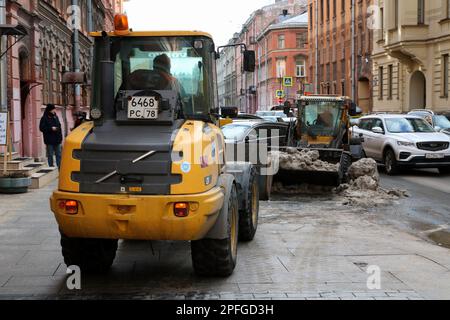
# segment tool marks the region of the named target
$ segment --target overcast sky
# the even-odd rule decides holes
[[[275,0],[157,0],[129,0],[125,5],[125,10],[129,18],[131,28],[136,31],[167,30],[197,30],[211,33],[217,45],[225,45],[235,32],[239,32],[246,21],[252,12],[264,6],[275,2]]]

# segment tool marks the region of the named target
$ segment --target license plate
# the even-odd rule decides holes
[[[128,119],[157,119],[158,115],[159,101],[154,97],[132,97],[128,104]]]
[[[442,159],[446,156],[443,154],[426,154],[426,158],[429,159]]]

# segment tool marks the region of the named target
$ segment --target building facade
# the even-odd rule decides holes
[[[221,106],[237,106],[241,111],[246,112],[253,113],[260,109],[259,86],[259,76],[260,67],[253,73],[242,72],[243,62],[242,47],[232,47],[224,49],[219,62],[218,74],[222,75],[219,79],[219,92],[223,93],[219,97]],[[257,54],[257,66],[261,66],[258,59],[262,57],[262,49],[257,39],[271,25],[281,22],[280,18],[285,19],[300,14],[306,10],[306,0],[277,0],[272,4],[264,7],[252,13],[248,20],[244,23],[242,30],[234,35],[228,44],[236,44],[241,43],[245,44],[248,50],[254,50]],[[235,65],[225,70],[227,59],[229,64]],[[227,85],[228,90],[224,89]]]
[[[374,110],[379,111],[404,112],[419,108],[427,108],[438,112],[450,110],[449,88],[450,74],[450,0],[444,0],[378,0],[377,5],[379,6],[377,31],[374,40],[373,66],[374,80]]]
[[[63,72],[74,70],[75,64],[73,46],[73,29],[68,21],[73,18],[75,13],[79,13],[79,57],[78,62],[79,70],[85,72],[89,75],[91,70],[90,55],[91,41],[88,36],[89,28],[100,30],[112,30],[116,1],[110,0],[92,0],[91,4],[86,0],[78,0],[76,8],[72,7],[73,0],[11,0],[6,2],[6,23],[15,25],[19,24],[27,30],[28,35],[13,45],[7,54],[7,98],[11,121],[12,139],[14,150],[23,156],[41,158],[45,156],[42,135],[39,129],[39,121],[47,103],[55,103],[63,128],[63,132],[69,132],[73,125],[76,112],[87,111],[90,97],[89,87],[81,87],[79,103],[75,97],[75,88],[68,88],[68,94],[64,96],[61,81]],[[8,46],[12,45],[17,39],[9,36]]]
[[[373,30],[371,26],[371,12],[373,0],[309,0],[308,6],[309,18],[309,45],[310,49],[309,68],[315,92],[321,94],[332,94],[349,96],[366,112],[370,112],[372,108],[372,63],[371,58],[373,38]]]
[[[258,80],[257,84],[259,110],[270,110],[271,107],[279,105],[281,101],[289,101],[293,104],[297,94],[302,94],[308,81],[307,63],[308,55],[308,14],[305,13],[292,17],[275,24],[271,25],[258,36],[258,63],[257,74]],[[284,77],[292,79],[291,85],[287,86],[283,84]],[[276,95],[277,91],[283,91],[281,96]]]

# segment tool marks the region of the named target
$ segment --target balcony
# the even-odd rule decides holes
[[[419,24],[417,25],[401,25],[401,27],[395,30],[389,31],[387,37],[385,45],[383,47],[388,51],[389,55],[399,60],[406,65],[409,70],[411,70],[416,66],[420,66],[425,69],[427,56],[427,46],[425,45],[429,40],[431,38],[429,34],[429,26],[424,24]]]

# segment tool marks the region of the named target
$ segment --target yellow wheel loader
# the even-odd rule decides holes
[[[313,160],[321,160],[327,165],[322,168],[314,163],[308,163],[303,167],[296,167],[292,165],[287,168],[280,167],[274,180],[286,185],[292,185],[307,184],[327,186],[338,186],[345,181],[348,169],[354,160],[358,160],[363,156],[363,152],[360,138],[352,138],[350,127],[350,117],[358,113],[357,107],[349,97],[324,95],[301,96],[297,103],[298,113],[297,120],[290,123],[287,145],[288,151],[292,153],[295,149],[300,152],[306,152],[313,151],[318,153],[318,158]]]
[[[91,122],[85,123],[72,132],[65,140],[58,188],[51,197],[50,203],[60,229],[62,251],[66,265],[76,265],[87,272],[105,272],[113,264],[119,239],[142,240],[190,241],[193,266],[197,274],[207,276],[229,276],[236,266],[238,240],[251,241],[257,229],[258,213],[257,171],[250,163],[225,163],[224,139],[214,112],[218,106],[217,96],[216,61],[219,55],[209,34],[201,32],[133,32],[129,30],[126,16],[116,16],[116,31],[93,33],[95,49],[92,78]],[[244,70],[254,72],[254,51],[244,51]]]

